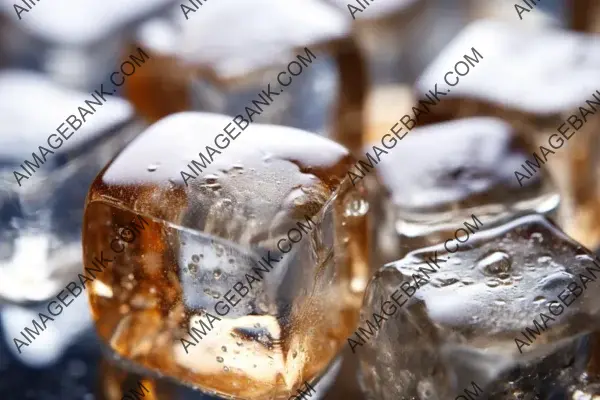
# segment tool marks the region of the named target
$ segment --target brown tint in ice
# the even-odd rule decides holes
[[[188,13],[188,20],[181,14],[174,23],[164,20],[155,20],[145,24],[139,32],[139,44],[150,52],[152,59],[144,69],[127,81],[126,93],[141,114],[152,121],[178,111],[193,110],[247,116],[245,106],[254,110],[253,122],[285,125],[306,130],[332,138],[354,151],[359,149],[366,81],[362,59],[351,35],[350,26],[344,15],[333,7],[317,0],[293,0],[285,2],[266,0],[247,2],[224,0],[205,5],[197,11]],[[266,106],[259,96],[269,85],[273,93]],[[291,66],[292,74],[287,67],[290,62],[301,62]],[[303,56],[306,62],[299,61],[298,56]],[[251,102],[262,101],[262,105]]]
[[[216,148],[212,139],[231,122],[231,117],[201,113],[179,113],[155,123],[119,155],[96,180],[89,193],[84,222],[85,264],[91,268],[92,257],[104,252],[105,258],[114,258],[89,291],[98,333],[118,355],[140,366],[220,395],[249,399],[280,398],[306,380],[314,380],[324,373],[356,322],[366,278],[366,239],[365,214],[369,208],[359,191],[343,178],[352,161],[346,149],[324,138],[292,128],[255,124],[233,134],[237,138],[215,156],[198,175],[184,184],[180,171],[191,173],[187,165],[209,146]],[[139,226],[138,215],[148,222],[128,244],[117,238],[117,232],[134,220]],[[122,244],[126,249],[117,255],[110,246],[118,250]],[[238,285],[238,281],[248,288],[248,293]],[[190,327],[195,334],[195,340],[189,336]],[[270,255],[272,268],[265,264]],[[186,347],[180,339],[191,342]],[[227,304],[232,297],[236,305]]]

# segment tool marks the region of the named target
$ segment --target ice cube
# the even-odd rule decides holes
[[[66,86],[82,89],[90,89],[105,80],[115,66],[134,27],[143,19],[160,14],[167,8],[176,7],[172,0],[132,0],[125,3],[118,0],[107,0],[100,2],[93,0],[58,0],[47,2],[0,0],[0,13],[5,23],[3,29],[6,35],[0,35],[0,46],[10,65],[33,67],[48,74],[56,81]]]
[[[562,398],[569,385],[577,383],[589,369],[589,364],[596,356],[591,345],[600,325],[597,318],[600,308],[596,293],[600,271],[600,262],[585,248],[571,239],[541,215],[533,214],[520,217],[501,226],[475,233],[457,247],[447,251],[442,244],[411,252],[403,259],[386,265],[379,270],[368,285],[358,330],[349,339],[349,344],[361,361],[361,382],[370,398],[385,399],[414,398],[441,399],[460,398],[466,389],[480,393],[473,398],[503,399],[512,398]]]
[[[88,290],[99,334],[115,353],[151,372],[163,374],[205,391],[251,399],[282,398],[307,380],[317,379],[333,360],[356,322],[367,276],[365,256],[367,246],[366,215],[368,208],[360,188],[351,185],[344,174],[353,162],[347,150],[328,139],[293,128],[253,123],[238,130],[230,117],[208,113],[186,112],[165,117],[135,139],[97,178],[88,195],[84,219],[84,259],[87,267],[93,267],[94,257],[107,260],[105,268]]]
[[[415,86],[417,95],[423,99],[436,88],[441,100],[417,121],[421,124],[474,116],[495,116],[509,122],[519,131],[535,140],[537,160],[532,152],[528,159],[544,168],[548,168],[555,178],[562,197],[561,224],[572,237],[590,247],[596,247],[600,241],[598,195],[598,158],[594,153],[599,146],[596,132],[600,129],[600,115],[597,111],[600,104],[600,77],[597,66],[600,61],[600,36],[587,35],[550,28],[532,30],[496,21],[481,21],[467,26],[425,71]],[[570,64],[556,63],[555,59],[570,59]],[[540,146],[544,146],[555,154],[543,153]]]
[[[114,98],[97,107],[77,129],[71,129],[65,120],[72,114],[80,117],[78,106],[90,110],[85,101],[95,99],[81,92],[63,89],[37,73],[16,70],[4,70],[0,75],[0,148],[0,299],[14,301],[41,301],[50,297],[72,279],[75,272],[81,268],[81,223],[87,189],[104,164],[135,134],[132,109],[125,100]]]
[[[365,154],[375,155],[374,145],[388,153],[380,153],[379,162],[371,170],[365,161],[369,161],[365,155],[351,171],[359,176],[377,179],[377,184],[371,183],[373,196],[369,203],[373,205],[376,220],[383,222],[375,227],[376,245],[372,251],[379,264],[401,258],[410,251],[435,244],[458,228],[462,227],[465,221],[471,221],[473,213],[486,227],[512,218],[516,215],[529,212],[539,212],[555,217],[559,202],[559,196],[550,176],[542,170],[530,180],[517,181],[514,170],[519,170],[527,157],[527,142],[507,123],[496,118],[477,117],[424,126],[401,134],[402,141],[388,133],[382,141],[365,146]],[[362,174],[357,171],[359,167],[367,174]]]
[[[187,9],[173,21],[166,19],[149,21],[139,31],[137,44],[151,53],[148,67],[126,81],[126,94],[141,114],[153,121],[175,112],[190,110],[239,115],[254,122],[285,125],[325,135],[338,141],[355,151],[359,149],[362,130],[362,110],[365,97],[366,78],[362,59],[351,35],[349,22],[338,10],[318,0],[291,0],[284,3],[276,0],[261,0],[250,3],[233,0],[224,0],[210,4],[204,4],[199,10]]]

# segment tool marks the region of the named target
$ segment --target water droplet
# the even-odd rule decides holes
[[[222,275],[222,274],[221,270],[218,269],[213,272],[213,274],[214,278],[218,280]]]
[[[223,367],[224,372],[229,372],[230,369],[226,366]]]
[[[221,349],[223,352],[226,352],[227,350],[226,346],[222,346]]]
[[[531,234],[530,239],[532,242],[537,243],[542,243],[543,241],[543,236],[542,234],[538,232],[535,232]]]
[[[508,254],[501,251],[495,251],[485,256],[479,260],[477,262],[478,269],[485,275],[492,276],[494,275],[499,276],[499,275],[506,276],[505,274],[511,271],[512,258]]]
[[[222,363],[224,362],[224,358],[220,356],[219,356],[217,357],[216,358],[217,362]]]
[[[473,279],[469,278],[463,278],[461,281],[462,284],[465,285],[465,286],[474,284],[476,282]]]
[[[200,260],[200,259],[198,255],[194,255],[192,256],[192,260],[194,263],[198,263]]]
[[[541,279],[540,283],[540,287],[545,291],[550,291],[552,292],[560,290],[568,285],[573,279],[573,275],[570,274],[564,271],[559,271],[552,274]]]
[[[188,266],[189,271],[192,273],[196,273],[197,271],[197,267],[198,267],[197,265],[193,263],[189,263]]]
[[[297,353],[298,352],[294,351],[292,353],[292,358],[296,359],[295,358],[297,357]]]
[[[546,255],[538,258],[538,263],[546,263],[551,261],[553,257]]]
[[[346,202],[344,215],[350,217],[358,217],[366,215],[369,209],[369,203],[363,198],[356,195],[354,197],[347,200]]]
[[[236,344],[239,346],[243,346],[243,342],[241,340],[237,340],[239,341],[236,341]]]
[[[153,172],[157,170],[160,165],[161,164],[155,163],[157,164],[150,164],[147,168],[148,172]]]
[[[535,302],[533,303],[537,303],[540,304],[545,302],[546,300],[547,299],[543,296],[539,295],[540,296],[536,296],[533,301]]]
[[[500,281],[499,281],[496,279],[487,279],[485,282],[488,287],[493,288],[494,288],[500,285]]]
[[[439,276],[435,278],[430,282],[436,287],[446,287],[454,284],[460,281],[455,277],[443,277]]]
[[[205,176],[204,182],[209,185],[212,185],[218,182],[218,178],[217,176],[213,174],[210,174]]]
[[[593,258],[586,254],[577,254],[575,258],[579,261],[593,262],[594,261]]]

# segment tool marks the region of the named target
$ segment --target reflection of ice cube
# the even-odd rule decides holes
[[[67,244],[54,252],[50,252],[50,236],[42,235],[21,235],[14,240],[14,250],[12,256],[5,261],[0,261],[0,296],[13,301],[42,301],[52,296],[64,285],[65,281],[75,275],[76,271],[81,268],[81,248],[79,242],[74,242]]]
[[[29,366],[42,367],[52,363],[59,359],[63,353],[77,338],[83,332],[91,326],[91,319],[87,297],[82,293],[76,298],[71,296],[67,297],[62,296],[69,306],[64,306],[62,311],[57,317],[48,313],[47,306],[41,306],[33,308],[27,308],[9,305],[5,306],[0,316],[0,321],[4,330],[7,346],[18,359]],[[38,313],[43,313],[55,320],[46,320],[46,328],[40,331],[39,335],[33,335],[34,339],[30,343],[22,337],[21,332],[25,327],[36,330],[31,321],[40,321]],[[22,340],[27,346],[20,346],[20,355],[12,338]],[[54,312],[58,313],[55,307]]]
[[[474,379],[493,399],[503,399],[501,393],[533,393],[545,399],[551,391],[565,388],[577,380],[593,363],[587,361],[598,356],[589,344],[600,325],[598,292],[600,264],[592,259],[591,253],[565,235],[542,216],[530,214],[498,227],[476,233],[454,253],[447,252],[442,245],[411,252],[404,259],[382,267],[369,283],[362,313],[361,330],[350,337],[358,342],[354,348],[361,361],[363,385],[374,398],[387,399],[418,396],[427,387],[434,399],[454,398]],[[574,282],[581,287],[578,296],[567,288]],[[387,319],[377,323],[373,313],[382,314]],[[583,290],[582,274],[592,279]],[[370,334],[368,322],[375,328]],[[563,298],[562,312],[558,307]]]
[[[56,147],[37,168],[30,166],[30,176],[21,167],[25,160],[32,161],[32,151],[38,155],[38,145],[50,149],[48,137],[63,121],[90,97],[86,94],[61,88],[39,74],[24,71],[12,70],[0,73],[0,120],[4,121],[0,126],[0,298],[16,301],[39,301],[49,297],[74,278],[81,267],[81,222],[87,189],[100,169],[135,133],[135,128],[130,123],[132,115],[130,106],[120,98],[109,99],[76,131],[67,131],[71,136],[61,143],[49,141]],[[35,109],[37,113],[34,119],[26,110]],[[48,105],[43,108],[34,107],[39,101]],[[14,171],[21,173],[24,177],[16,180]]]

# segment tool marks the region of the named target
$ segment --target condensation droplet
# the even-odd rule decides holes
[[[222,363],[224,362],[224,358],[220,356],[217,356],[216,358],[217,362]]]
[[[156,163],[158,164],[150,164],[147,168],[148,172],[153,172],[157,170],[159,168],[160,164]]]
[[[542,234],[538,232],[531,233],[530,240],[534,242],[541,243],[543,242],[543,236]]]
[[[200,260],[200,259],[198,255],[194,255],[192,256],[192,260],[194,263],[198,263]]]
[[[547,300],[546,299],[545,297],[540,295],[541,296],[536,296],[533,301],[535,302],[533,303],[543,303]]]
[[[226,346],[222,346],[221,349],[223,352],[226,352],[227,350]]]
[[[366,200],[361,197],[356,197],[359,195],[355,195],[355,197],[347,200],[345,207],[344,215],[350,217],[360,217],[366,215],[369,209],[369,204]]]
[[[500,283],[497,279],[487,279],[485,282],[488,287],[493,288],[497,287],[501,284]]]
[[[504,278],[511,270],[512,260],[510,256],[506,253],[501,251],[495,251],[485,256],[477,261],[477,265],[479,270],[485,275],[502,275]]]

